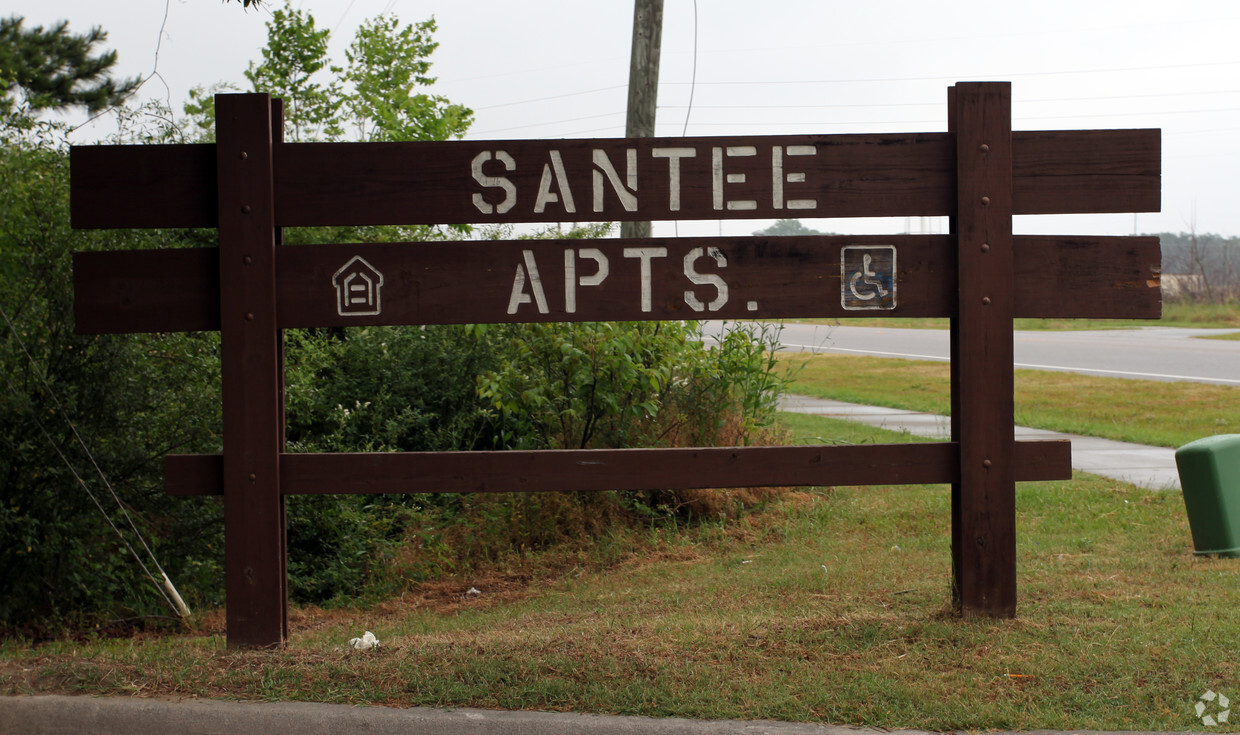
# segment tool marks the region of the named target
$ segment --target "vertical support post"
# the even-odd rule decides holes
[[[287,612],[284,503],[279,484],[279,455],[283,448],[283,423],[281,341],[276,325],[275,228],[273,185],[273,124],[271,99],[265,94],[233,94],[216,96],[223,417],[226,625],[229,648],[277,646],[287,639]]]
[[[654,137],[661,47],[661,36],[663,13],[663,0],[633,0],[635,6],[626,120],[626,138]],[[651,222],[622,222],[620,235],[625,238],[647,238],[651,236]]]
[[[288,611],[289,592],[288,586],[287,523],[286,504],[281,494],[279,504],[280,516],[279,525],[281,532],[279,548],[281,561],[280,577],[281,595],[282,640],[287,641],[289,636]],[[276,339],[277,354],[276,359],[278,381],[279,431],[278,447],[281,454],[286,450],[286,401],[284,363],[284,342],[282,330],[277,330]],[[284,141],[284,100],[276,98],[271,98],[271,129],[273,146]],[[282,228],[274,227],[274,245],[277,249],[284,244]],[[274,170],[272,178],[274,187]]]
[[[957,157],[957,213],[953,221],[958,253],[958,312],[952,323],[952,436],[960,445],[961,480],[952,488],[953,550],[953,594],[963,616],[1013,617],[1016,610],[1016,577],[1013,372],[1014,279],[1012,241],[1011,90],[1009,83],[959,83],[949,93],[949,127],[955,138]]]

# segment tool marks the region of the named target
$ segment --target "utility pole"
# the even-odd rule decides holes
[[[654,137],[657,99],[663,6],[663,0],[635,0],[635,4],[626,123],[626,138]],[[621,235],[626,238],[651,236],[651,222],[622,222]]]

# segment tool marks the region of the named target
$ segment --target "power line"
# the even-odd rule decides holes
[[[711,127],[784,126],[782,127],[797,126],[805,127],[867,125],[918,125],[941,124],[945,122],[946,118],[926,120],[881,120],[859,121],[848,120],[844,121],[788,121],[784,120],[776,121],[757,120],[749,121],[705,122],[695,122],[695,126],[702,127]]]
[[[686,107],[685,120],[682,132],[682,137],[686,135],[693,104],[696,88],[698,53],[698,13],[697,0],[693,0],[694,21],[693,30],[693,58],[689,98]]]
[[[333,36],[339,29],[351,11],[356,1],[357,0],[350,0],[348,5],[331,31]]]
[[[21,351],[25,355],[33,373],[38,379],[105,486],[134,534],[145,550],[152,563],[162,576],[162,583],[151,572],[133,547],[119,529],[59,446],[38,418],[32,414],[31,418],[96,506],[141,568],[154,583],[170,607],[184,618],[190,614],[189,610],[137,527],[128,511],[104,473],[72,420],[21,338],[5,310],[0,306],[0,314]],[[20,399],[21,395],[6,375],[4,380],[13,394]]]
[[[758,126],[767,127],[779,126],[783,127],[798,126],[808,129],[813,128],[870,125],[901,126],[926,125],[944,125],[945,117],[929,119],[910,120],[902,119],[874,120],[855,120],[769,121],[763,120],[712,122],[694,122],[697,127],[731,127],[738,128]],[[1056,120],[1141,116],[1159,116],[1240,112],[1240,108],[1207,109],[1077,114],[1025,116],[1018,117],[1018,121]],[[512,130],[547,127],[565,123],[602,118],[623,114],[619,112],[579,117],[483,131],[477,135],[483,135]],[[609,126],[559,133],[559,137],[573,137],[602,132],[612,132],[614,137],[623,137],[622,126]],[[1234,131],[1234,127],[1192,131],[1164,131],[1164,135],[1189,134],[1220,133]]]
[[[762,120],[715,122],[696,122],[697,126],[719,127],[734,126],[807,126],[896,125],[918,125],[941,124],[945,118],[916,120],[892,119],[882,120],[844,120],[840,121],[828,120],[793,121],[781,120],[776,121]],[[1016,121],[1057,120],[1165,116],[1192,114],[1211,114],[1240,112],[1240,108],[1213,108],[1215,109],[1169,110],[1081,114],[1018,116]]]
[[[836,84],[935,81],[946,79],[973,78],[980,75],[940,75],[931,76],[802,80],[739,80],[704,82],[698,81],[698,85],[725,86]],[[1041,77],[1069,75],[1115,73],[1137,71],[1155,71],[1240,65],[1240,61],[1223,61],[1191,64],[1145,66],[1068,70],[1044,72],[1013,72],[981,75],[987,78]],[[689,82],[663,82],[670,85],[683,85]]]
[[[686,136],[693,104],[696,86],[698,55],[698,42],[699,38],[698,25],[698,11],[697,0],[693,0],[693,42],[692,65],[690,92],[685,114],[685,118],[681,133],[682,137]],[[674,236],[679,237],[679,220],[673,220]]]
[[[692,78],[689,82],[665,81],[660,85],[691,85],[689,105],[659,105],[665,109],[718,109],[819,109],[937,107],[941,102],[808,105],[693,105],[693,95],[698,85],[717,86],[737,85],[741,86],[924,81],[942,79],[946,76],[861,79],[744,81],[720,81],[706,82],[697,80],[697,42],[695,17],[695,52]],[[1018,103],[1083,102],[1101,100],[1144,99],[1202,95],[1235,94],[1237,90],[1213,90],[1204,92],[1183,92],[1081,97],[1047,98],[1015,101]],[[1046,72],[994,75],[990,76],[1050,76],[1061,74],[1103,73],[1234,65],[1240,62],[1215,62],[1204,64],[1196,64]],[[582,96],[623,89],[627,85],[610,86],[478,107],[476,111],[490,110]]]
[[[924,108],[941,106],[941,101],[921,103],[866,103],[775,105],[763,104],[697,105],[698,109],[851,109],[856,108],[867,109],[920,107]],[[1014,104],[1109,101],[1178,97],[1204,96],[1230,94],[1240,94],[1240,90],[1211,90],[1198,92],[1183,92],[1155,93],[1132,95],[1113,95],[1078,97],[1015,99]],[[681,107],[677,105],[662,105],[667,109],[677,109]]]
[[[490,135],[496,133],[522,129],[550,126],[565,123],[596,119],[609,117],[617,115],[624,115],[624,111],[592,115],[544,122],[494,129],[483,131],[479,131],[476,135]]]
[[[1104,113],[1065,115],[1055,115],[1021,116],[1021,120],[1075,119],[1082,119],[1108,117],[1163,116],[1190,114],[1206,114],[1240,112],[1240,108],[1216,108],[1212,109],[1183,110],[1179,109],[1170,110]]]
[[[561,99],[578,96],[583,96],[608,91],[613,91],[619,89],[626,89],[628,85],[615,85],[607,87],[599,88],[543,97],[497,104],[473,108],[477,111],[495,109],[539,102]]]
[[[1240,128],[1232,127],[1230,128],[1217,128],[1209,129],[1187,130],[1163,131],[1164,137],[1171,137],[1189,135],[1197,135],[1240,132]]]

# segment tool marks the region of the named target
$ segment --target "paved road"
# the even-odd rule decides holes
[[[1234,330],[1145,327],[1139,329],[1059,332],[1053,331],[1019,331],[1015,333],[1014,354],[1015,367],[1074,372],[1112,377],[1170,381],[1188,381],[1240,386],[1240,341],[1193,339],[1195,335],[1226,333]],[[949,336],[946,330],[888,328],[786,324],[781,337],[785,349],[831,353],[858,354],[910,359],[948,360]]]

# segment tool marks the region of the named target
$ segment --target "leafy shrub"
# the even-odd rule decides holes
[[[496,369],[478,377],[479,392],[494,408],[495,439],[505,448],[531,449],[734,445],[778,440],[774,427],[775,404],[785,382],[776,372],[772,351],[778,333],[758,324],[733,324],[719,336],[717,346],[709,347],[698,323],[637,322],[525,325],[506,328],[510,335]],[[405,575],[414,582],[434,574],[463,572],[479,562],[556,545],[592,543],[618,528],[730,518],[771,498],[778,490],[760,489],[484,494],[453,496],[454,501],[410,533],[389,574]],[[469,333],[489,335],[492,328],[474,328]]]
[[[169,240],[198,243],[205,235],[192,232],[82,232],[69,229],[67,155],[51,138],[28,138],[24,131],[7,128],[0,152],[0,288],[0,304],[8,321],[0,324],[0,547],[0,629],[36,631],[49,621],[102,620],[168,612],[163,601],[120,539],[136,549],[145,564],[152,564],[125,518],[131,517],[171,576],[187,589],[201,590],[190,602],[218,602],[220,554],[218,507],[208,501],[188,506],[163,493],[161,456],[169,452],[219,451],[218,338],[204,334],[83,336],[73,330],[70,252],[77,250],[166,246]],[[116,501],[92,466],[96,463],[122,498]],[[76,437],[81,436],[91,455],[87,455]]]
[[[759,440],[771,426],[777,394],[782,387],[769,350],[777,335],[756,325],[732,325],[711,348],[696,323],[613,323],[488,325],[295,331],[286,335],[288,434],[290,451],[425,451],[728,445]],[[413,582],[461,571],[505,554],[597,539],[614,527],[729,517],[768,498],[770,490],[669,490],[656,492],[468,494],[296,497],[288,499],[291,591],[296,601],[317,602],[393,591],[392,574]]]
[[[493,366],[498,346],[491,337],[467,336],[463,327],[438,326],[421,328],[366,327],[343,330],[291,330],[286,333],[286,397],[288,450],[296,452],[435,451],[470,449],[491,443],[490,413],[475,393],[476,374]],[[406,495],[327,495],[287,498],[290,595],[297,602],[344,600],[360,594],[375,563],[393,556],[402,540],[427,521],[420,508],[429,501]],[[428,504],[443,509],[456,501],[434,496]]]
[[[142,544],[121,519],[131,518],[192,606],[223,602],[221,501],[217,498],[172,499],[163,492],[163,456],[169,452],[202,453],[220,451],[219,340],[216,334],[82,336],[72,330],[71,251],[215,245],[214,231],[73,231],[68,217],[68,161],[62,135],[38,136],[50,128],[18,116],[0,131],[0,301],[14,323],[0,350],[0,566],[0,630],[36,631],[52,624],[83,624],[166,612],[163,599],[123,547]],[[604,324],[294,330],[286,333],[287,437],[290,451],[383,451],[728,444],[762,440],[780,383],[766,354],[771,335],[734,328],[712,349],[693,323]],[[399,589],[390,571],[415,581],[465,568],[480,560],[568,541],[596,539],[617,524],[635,525],[727,516],[766,497],[763,491],[457,495],[301,496],[288,500],[289,585],[297,602],[337,600]],[[325,64],[326,37],[308,14],[290,10],[275,13],[263,62],[246,75],[256,87],[285,96],[289,139],[341,136],[350,127],[369,140],[442,139],[463,135],[473,113],[418,89],[429,85],[432,21],[402,28],[391,18],[366,24],[351,48],[344,78],[324,86],[309,76]],[[180,122],[158,103],[118,112],[118,143],[161,143],[211,130],[213,102],[199,91]],[[407,241],[464,237],[469,228],[357,227],[288,230],[288,243]],[[70,453],[77,468],[96,462],[119,492],[115,502],[93,477],[83,477],[108,504],[101,513],[57,453],[76,444],[69,420],[90,446],[92,458]],[[564,238],[605,237],[607,224],[554,232]],[[393,97],[391,75],[417,82]],[[356,91],[339,107],[341,87]],[[483,237],[511,236],[499,228]]]

